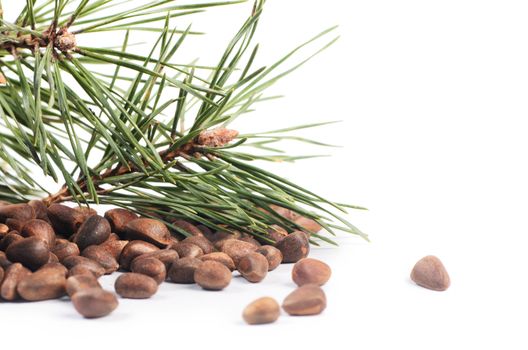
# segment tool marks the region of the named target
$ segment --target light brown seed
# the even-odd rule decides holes
[[[92,260],[100,264],[105,270],[105,274],[111,274],[119,269],[119,264],[112,254],[103,247],[101,246],[93,245],[88,247],[83,250],[82,255],[83,256]]]
[[[225,265],[230,271],[234,271],[236,268],[234,263],[232,259],[226,254],[222,252],[213,252],[208,254],[207,254],[200,257],[201,261],[216,261]]]
[[[325,263],[319,260],[310,258],[304,258],[297,262],[294,266],[292,270],[292,278],[295,283],[299,286],[307,284],[315,284],[321,286],[325,284],[329,279],[331,275],[331,270],[329,266]]]
[[[242,257],[237,267],[238,270],[243,277],[250,282],[255,283],[262,281],[266,277],[269,267],[268,260],[261,254],[254,252],[246,255]]]
[[[288,232],[283,228],[277,225],[272,225],[268,228],[267,233],[267,235],[269,239],[270,239],[275,243],[277,243],[288,235]],[[265,244],[269,244],[269,242],[262,242]]]
[[[10,301],[14,300],[18,298],[18,294],[16,290],[19,282],[27,276],[31,274],[31,271],[19,263],[14,263],[6,269],[2,283],[0,287],[0,296],[4,299]]]
[[[78,245],[80,250],[83,251],[87,247],[93,245],[97,245],[102,243],[107,240],[111,232],[111,228],[109,222],[104,218],[98,215],[94,215],[87,218],[79,228],[77,232],[73,241]]]
[[[167,274],[165,264],[159,260],[155,258],[151,257],[139,259],[134,259],[131,265],[131,271],[135,273],[139,273],[150,277],[154,279],[157,284],[161,284],[165,279]]]
[[[47,263],[59,263],[59,261],[58,257],[54,254],[50,252],[49,255],[49,257]]]
[[[80,252],[78,247],[75,243],[67,241],[63,242],[62,240],[61,242],[56,244],[54,248],[52,249],[52,253],[56,255],[58,259],[62,262],[66,257],[71,256],[76,256],[80,255]]]
[[[186,257],[190,257],[197,258],[202,257],[203,253],[202,249],[198,246],[194,244],[186,242],[180,242],[171,247],[171,249],[175,250],[181,258]]]
[[[117,233],[121,237],[125,237],[126,225],[130,222],[138,218],[137,214],[129,210],[121,208],[117,208],[106,211],[104,216],[109,222],[111,226],[113,232]]]
[[[0,223],[0,239],[2,238],[10,232],[10,230],[8,226],[6,224]]]
[[[195,282],[203,288],[207,290],[221,290],[228,286],[232,278],[232,273],[226,266],[221,263],[214,261],[206,261],[199,265],[196,269],[194,273],[194,278]]]
[[[310,249],[309,241],[307,236],[304,232],[300,231],[294,231],[287,236],[276,244],[276,248],[280,250],[283,256],[283,263],[294,263],[308,256]]]
[[[117,294],[124,298],[139,299],[144,299],[149,298],[154,295],[157,291],[158,285],[154,279],[146,275],[141,274],[137,273],[124,273],[116,279],[115,284],[115,289]]]
[[[188,284],[195,283],[194,278],[194,273],[197,267],[199,267],[203,263],[200,259],[189,257],[181,258],[174,261],[171,266],[168,273],[169,280],[175,283]]]
[[[103,248],[109,253],[119,262],[120,256],[124,248],[129,242],[128,240],[117,240],[109,238],[99,246]]]
[[[143,254],[159,251],[160,249],[154,245],[150,243],[138,240],[134,240],[129,242],[123,249],[119,258],[119,262],[122,269],[128,270],[130,269],[130,265],[133,259]]]
[[[75,308],[80,314],[86,318],[96,318],[106,316],[116,309],[118,305],[118,301],[115,294],[98,288],[83,289],[72,296],[72,302]]]
[[[280,314],[280,307],[277,301],[270,297],[263,297],[256,300],[251,303],[244,309],[243,314],[243,318],[245,322],[251,325],[264,324],[273,323],[279,318]]]
[[[8,259],[13,262],[20,262],[26,267],[34,271],[49,261],[49,252],[48,245],[41,239],[37,237],[28,237],[13,243],[7,248],[6,253]]]
[[[68,268],[70,276],[74,275],[90,273],[94,275],[95,277],[99,277],[105,274],[105,269],[97,262],[82,256],[70,256],[66,258],[62,262],[66,268]]]
[[[288,295],[285,299],[282,306],[285,311],[290,315],[295,316],[316,315],[321,313],[326,307],[326,297],[324,291],[319,286],[312,284],[307,284],[298,288]]]
[[[271,271],[277,268],[282,262],[283,258],[282,254],[280,250],[272,246],[268,245],[265,245],[258,248],[257,252],[265,256],[268,261],[269,266],[267,271]]]
[[[21,298],[28,301],[36,301],[61,298],[65,293],[66,280],[65,273],[60,268],[54,267],[45,267],[32,274],[27,276],[20,281],[17,286],[17,291]]]
[[[216,251],[216,250],[214,246],[208,239],[203,236],[191,236],[193,237],[188,237],[184,239],[181,243],[190,243],[200,247],[203,252],[203,254],[208,254],[213,252]]]
[[[234,239],[230,239],[225,242],[222,246],[221,251],[225,253],[230,256],[233,260],[236,267],[243,256],[256,251],[258,247],[254,246],[253,244]]]
[[[33,219],[26,222],[23,227],[21,233],[22,237],[36,237],[40,238],[46,242],[49,248],[53,248],[55,245],[55,239],[56,241],[55,233],[51,225],[45,221],[40,219]]]
[[[270,205],[270,208],[278,214],[289,220],[293,221],[299,217],[299,215],[291,210],[286,208],[275,205]]]
[[[87,275],[76,275],[68,277],[66,283],[66,293],[71,297],[76,293],[83,290],[94,288],[102,288],[100,284],[95,276],[86,274]]]
[[[444,291],[450,287],[450,278],[442,262],[435,256],[430,255],[419,260],[414,267],[411,273],[411,279],[417,284],[425,288],[437,291]]]
[[[322,226],[314,220],[303,216],[299,216],[294,222],[302,227],[302,228],[308,232],[315,233],[319,232],[322,228]]]
[[[0,266],[0,286],[3,279],[4,275],[4,272],[5,274],[3,267]]]
[[[126,226],[126,232],[128,239],[133,240],[142,240],[153,244],[157,246],[162,248],[167,246],[171,242],[170,238],[171,236],[169,231],[164,223],[158,220],[146,218],[140,218],[129,222]]]

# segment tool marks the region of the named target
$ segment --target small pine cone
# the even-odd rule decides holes
[[[55,41],[55,44],[60,51],[69,51],[76,48],[77,44],[75,35],[71,33],[69,33],[67,29],[62,29],[60,33],[57,37]]]
[[[0,71],[0,85],[3,85],[7,83],[7,80],[5,76]]]
[[[224,128],[218,128],[211,130],[206,130],[200,133],[198,137],[197,144],[208,147],[221,147],[227,144],[237,137],[239,133],[238,131]]]

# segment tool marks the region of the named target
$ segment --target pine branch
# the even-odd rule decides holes
[[[129,208],[147,216],[159,215],[176,231],[187,234],[171,223],[177,218],[199,222],[214,229],[230,229],[243,231],[265,239],[269,226],[277,223],[288,230],[303,229],[298,223],[275,212],[273,208],[282,207],[316,221],[332,235],[337,229],[367,237],[342,217],[348,208],[361,208],[332,202],[283,178],[251,164],[255,160],[292,161],[312,156],[291,156],[276,146],[280,141],[289,140],[324,146],[332,146],[323,142],[289,134],[294,131],[329,124],[323,123],[241,134],[231,128],[232,123],[254,110],[256,104],[279,97],[264,95],[265,90],[337,41],[333,27],[313,37],[267,67],[254,67],[259,46],[252,43],[263,9],[264,1],[255,2],[251,14],[228,44],[216,66],[176,61],[175,57],[187,39],[202,32],[173,28],[172,19],[190,16],[211,7],[237,4],[242,1],[228,1],[186,5],[166,0],[128,1],[122,12],[108,10],[125,4],[117,0],[29,1],[14,23],[0,18],[0,76],[5,80],[0,86],[0,159],[1,165],[0,198],[19,202],[48,192],[45,203],[74,201],[80,204],[103,203]],[[77,46],[78,36],[102,31],[122,32],[125,38],[120,48]],[[129,42],[135,30],[146,30],[158,35],[148,54],[132,52]],[[39,166],[44,175],[65,183],[59,192],[51,194],[34,180],[28,169]],[[293,58],[314,45],[320,47],[298,63],[290,63]],[[334,243],[327,236],[313,232],[312,239]]]

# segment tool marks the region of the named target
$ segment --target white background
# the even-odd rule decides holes
[[[270,167],[276,171],[328,197],[369,207],[369,212],[351,212],[348,218],[371,236],[371,244],[345,235],[339,238],[342,247],[317,249],[311,255],[325,260],[335,272],[325,288],[329,308],[319,317],[294,318],[283,315],[273,326],[246,327],[240,316],[245,305],[258,297],[268,295],[281,300],[295,287],[289,277],[291,266],[282,266],[262,283],[253,285],[237,277],[224,293],[204,292],[195,287],[164,284],[158,294],[148,301],[122,300],[119,309],[109,317],[96,320],[82,320],[67,301],[32,303],[0,304],[1,343],[26,347],[43,343],[50,347],[83,349],[127,347],[173,348],[213,346],[220,349],[291,349],[295,348],[374,349],[402,348],[411,349],[526,349],[527,294],[528,177],[526,128],[528,85],[528,4],[524,1],[425,1],[341,1],[337,0],[315,1],[269,0],[260,26],[261,64],[269,63],[303,40],[331,25],[340,24],[341,41],[271,91],[287,98],[263,105],[241,125],[242,131],[262,130],[315,121],[338,119],[344,123],[305,133],[345,147],[322,151],[334,157]],[[210,32],[195,53],[213,60],[252,7],[250,3],[221,9],[194,18],[195,28]],[[408,277],[414,263],[428,253],[440,256],[452,277],[452,287],[442,294],[416,287]],[[294,144],[291,152],[302,153],[306,148]],[[8,12],[12,1],[3,2]],[[103,282],[111,289],[110,277]]]

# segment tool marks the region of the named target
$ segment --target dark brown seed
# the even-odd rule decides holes
[[[12,266],[12,262],[8,260],[4,252],[2,251],[0,251],[0,267],[2,267],[5,271],[11,264]],[[1,279],[0,282],[1,284]]]
[[[170,238],[171,236],[169,231],[165,225],[160,221],[152,219],[146,218],[140,218],[129,222],[126,226],[126,232],[128,239],[133,240],[142,240],[153,244],[159,247],[165,247],[171,242]]]
[[[4,236],[4,237],[0,242],[0,250],[5,251],[6,251],[9,246],[15,242],[19,241],[25,238],[20,235],[19,235],[17,231],[13,231]]]
[[[104,216],[109,222],[111,226],[113,232],[117,233],[121,237],[125,237],[126,229],[126,225],[130,222],[138,218],[137,214],[129,210],[121,208],[112,209],[107,211]]]
[[[47,211],[47,207],[45,203],[43,201],[39,200],[30,200],[28,203],[34,210],[36,218],[39,219],[46,221],[46,222],[50,223],[49,216],[48,218]]]
[[[154,279],[157,284],[161,284],[166,278],[167,271],[165,265],[159,260],[155,258],[145,258],[139,259],[135,258],[131,265],[131,272],[142,274],[150,277]]]
[[[80,255],[80,252],[78,247],[77,244],[68,241],[62,242],[61,240],[61,243],[57,243],[53,249],[52,248],[52,253],[56,255],[58,259],[62,262],[63,260],[69,256],[76,256]]]
[[[295,290],[285,298],[282,307],[289,315],[295,316],[316,315],[321,313],[326,307],[326,297],[324,291],[319,286],[312,284],[308,284],[300,287]]]
[[[194,273],[197,267],[199,267],[203,262],[199,259],[190,257],[186,257],[174,261],[169,269],[168,276],[170,280],[175,283],[179,283],[186,284],[195,283],[194,278]]]
[[[190,243],[199,246],[203,252],[203,254],[208,254],[213,252],[216,251],[216,250],[214,246],[208,239],[203,236],[191,236],[193,237],[188,237],[183,240],[182,243]]]
[[[71,297],[78,292],[84,290],[94,288],[102,288],[98,281],[96,277],[92,275],[74,275],[76,276],[71,276],[67,279],[66,284],[66,293]]]
[[[98,277],[99,277],[105,274],[105,269],[97,262],[82,256],[69,256],[62,261],[65,267],[69,269],[69,274],[70,276],[74,275],[90,273]]]
[[[121,268],[128,270],[130,269],[130,266],[133,259],[141,255],[161,250],[154,245],[150,243],[138,240],[134,241],[130,241],[123,249],[120,256],[119,261]]]
[[[141,274],[137,273],[124,273],[116,279],[115,284],[115,289],[117,294],[124,298],[139,299],[144,299],[149,298],[154,295],[157,291],[158,285],[154,279],[146,275]]]
[[[67,206],[60,204],[51,204],[47,210],[47,214],[57,235],[69,235],[76,232],[81,225],[85,219],[83,214]]]
[[[45,221],[40,219],[34,219],[26,222],[23,227],[21,233],[22,237],[38,237],[45,241],[48,245],[48,247],[53,248],[55,244],[55,233],[51,225]]]
[[[116,309],[118,305],[118,301],[115,294],[98,288],[91,288],[79,291],[72,296],[72,302],[75,308],[80,314],[86,318],[96,318],[106,316]]]
[[[13,243],[6,249],[6,255],[9,260],[13,262],[19,262],[28,268],[34,271],[43,265],[48,262],[50,252],[47,244],[41,239],[37,237],[28,237]]]
[[[264,324],[272,323],[276,321],[280,315],[280,307],[276,300],[270,297],[263,297],[256,300],[251,303],[244,309],[243,314],[243,318],[245,322],[251,325]]]
[[[227,231],[218,231],[214,233],[210,239],[210,241],[214,243],[216,248],[219,249],[219,247],[215,244],[218,242],[223,241],[227,239],[237,239],[241,237],[243,237],[242,236],[241,232],[235,230],[233,231],[229,231],[225,230]]]
[[[110,235],[111,231],[110,225],[106,219],[98,215],[94,215],[87,218],[79,228],[75,236],[74,243],[76,243],[81,251],[87,247],[93,245],[97,245],[102,243],[107,240]]]
[[[412,271],[411,278],[416,284],[425,288],[437,291],[443,291],[449,288],[450,284],[450,278],[442,262],[435,256],[426,256],[417,262]]]
[[[25,221],[17,220],[19,219],[8,218],[5,222],[8,227],[10,231],[16,231],[21,232],[23,227],[25,223]]]
[[[268,260],[261,254],[254,252],[246,255],[241,258],[237,268],[240,273],[244,278],[250,282],[255,283],[262,281],[266,277],[269,267]]]
[[[158,260],[161,261],[165,266],[167,272],[175,259],[176,261],[179,257],[178,253],[174,250],[170,249],[162,249],[164,250],[160,250],[149,253],[143,254],[139,256],[136,257],[132,262],[132,264],[137,260],[149,258],[153,258]]]
[[[315,233],[319,232],[322,228],[322,226],[314,220],[303,216],[299,216],[294,222],[299,225],[305,230],[308,232]]]
[[[195,282],[203,288],[207,290],[221,290],[228,286],[232,278],[232,273],[226,266],[221,263],[214,261],[204,261],[201,265],[197,267],[194,273],[194,278]]]
[[[82,256],[83,256],[99,263],[105,270],[105,274],[111,274],[119,269],[119,264],[112,254],[107,251],[104,247],[95,245],[93,245],[86,248],[82,251]]]
[[[276,246],[281,252],[283,256],[283,263],[294,263],[308,256],[310,249],[310,247],[307,235],[301,231],[294,231],[287,236],[276,244]]]
[[[201,230],[196,226],[184,220],[183,220],[177,219],[179,220],[175,220],[171,223],[175,226],[176,226],[184,231],[189,235],[194,236],[203,236],[203,234]],[[178,231],[175,231],[180,234],[182,234]]]
[[[214,252],[202,256],[199,258],[203,261],[216,261],[225,265],[230,271],[234,271],[236,268],[234,263],[232,259],[226,254],[222,252]]]
[[[258,247],[250,243],[234,239],[229,240],[225,241],[220,250],[230,256],[233,260],[236,266],[238,266],[240,259],[244,256],[248,254],[256,251]]]
[[[65,295],[66,278],[64,272],[54,267],[47,268],[43,268],[26,277],[19,282],[17,286],[17,291],[21,298],[28,301],[36,301],[59,298]]]
[[[117,260],[119,261],[120,255],[124,248],[129,242],[128,240],[120,240],[108,239],[108,240],[101,244],[100,246],[106,250],[109,253]]]
[[[325,284],[329,279],[331,275],[331,270],[329,266],[325,263],[319,260],[310,258],[304,258],[297,262],[294,266],[292,270],[292,278],[295,283],[299,286],[307,284],[315,284],[321,286]]]
[[[257,252],[263,255],[268,261],[269,266],[267,271],[271,271],[277,268],[282,262],[283,258],[282,254],[280,250],[272,246],[268,245],[265,245],[258,248]]]
[[[261,246],[261,244],[253,237],[249,235],[247,235],[239,238],[239,240],[252,244],[257,248]]]
[[[196,258],[201,257],[203,254],[203,250],[198,246],[194,244],[190,243],[182,242],[178,242],[180,243],[175,244],[171,249],[175,250],[181,258],[187,257],[191,257]]]
[[[27,276],[31,274],[31,271],[19,263],[14,263],[5,270],[4,278],[0,287],[0,296],[4,299],[10,301],[14,300],[18,298],[17,287],[18,283]]]
[[[211,241],[212,237],[213,237],[214,233],[210,228],[204,225],[196,225],[196,226],[201,232],[203,236],[207,238],[207,239]]]
[[[22,204],[12,204],[0,206],[0,222],[5,223],[9,218],[18,220],[22,222],[26,222],[37,217],[34,210],[27,202]]]

